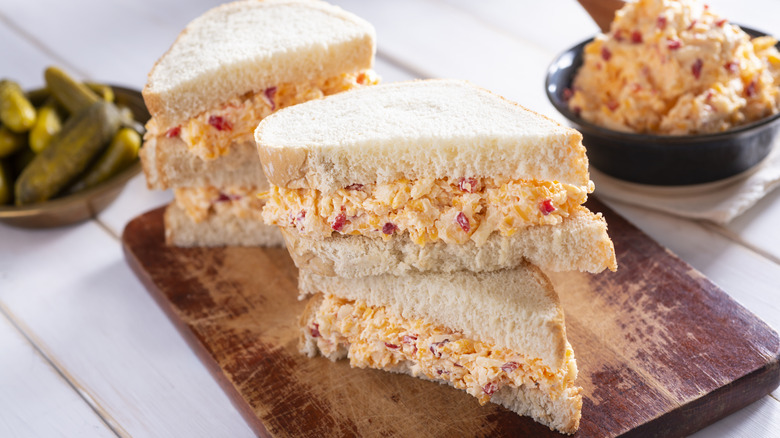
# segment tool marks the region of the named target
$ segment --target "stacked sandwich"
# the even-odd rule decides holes
[[[268,184],[259,164],[252,133],[260,120],[278,109],[332,94],[377,83],[372,67],[375,48],[373,27],[363,20],[325,2],[300,0],[245,0],[216,7],[190,23],[150,72],[142,95],[151,114],[141,155],[148,186],[154,189],[174,188],[175,201],[166,208],[165,225],[167,243],[178,246],[262,245],[282,244],[281,237],[275,228],[264,225],[261,215],[262,203],[255,194],[268,189]]]
[[[285,109],[263,120],[255,132],[261,162],[271,184],[263,214],[267,223],[279,226],[300,272],[299,285],[301,296],[313,296],[301,318],[301,349],[311,356],[319,353],[333,360],[349,356],[352,366],[377,368],[446,383],[474,395],[480,403],[495,402],[564,433],[574,433],[580,421],[581,391],[575,384],[577,369],[557,294],[541,269],[596,271],[616,268],[613,245],[607,234],[605,220],[582,205],[593,188],[580,134],[464,81],[432,80],[389,84],[352,91]]]

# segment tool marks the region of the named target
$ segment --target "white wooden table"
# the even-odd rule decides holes
[[[0,225],[0,437],[53,436],[173,436],[180,437],[251,436],[252,432],[212,378],[124,262],[119,237],[127,221],[172,199],[170,192],[149,192],[141,175],[132,180],[118,200],[94,220],[59,229],[27,230]],[[415,0],[374,1],[344,0],[334,2],[374,23],[378,40],[377,70],[386,82],[418,77],[466,78],[540,112],[561,119],[544,97],[543,74],[555,54],[595,33],[596,27],[574,0],[523,1]],[[77,76],[141,89],[152,64],[165,51],[188,21],[220,2],[216,0],[25,0],[0,2],[0,76],[14,78],[27,88],[43,85],[42,70],[48,65],[59,65]],[[726,290],[730,295],[776,328],[780,326],[780,190],[776,190],[725,228],[611,202],[611,206]],[[780,389],[698,433],[702,436],[780,437]],[[780,0],[710,1],[712,7],[736,22],[780,35]]]

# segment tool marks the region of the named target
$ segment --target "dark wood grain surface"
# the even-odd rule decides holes
[[[348,361],[331,362],[323,358],[310,359],[297,352],[297,319],[306,303],[297,301],[296,269],[284,249],[238,248],[166,248],[163,237],[162,208],[135,218],[124,230],[123,245],[128,263],[182,333],[258,435],[304,437],[337,436],[561,436],[547,428],[494,405],[479,406],[475,398],[446,386],[376,370],[350,369]],[[619,272],[595,275],[576,273],[552,274],[566,314],[568,337],[574,349],[580,371],[578,382],[584,389],[581,427],[576,436],[680,436],[693,432],[745,406],[774,390],[780,382],[780,341],[776,332],[733,300],[717,286],[593,198],[588,207],[605,213],[618,258]]]

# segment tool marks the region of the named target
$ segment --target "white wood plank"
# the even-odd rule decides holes
[[[12,325],[4,315],[0,314],[0,389],[0,437],[66,437],[79,436],[112,437],[116,436],[113,432],[78,394]]]
[[[547,52],[536,45],[521,41],[483,22],[477,20],[471,15],[457,8],[434,1],[404,0],[389,2],[366,2],[358,0],[334,0],[333,2],[371,22],[376,28],[379,53],[402,64],[422,77],[440,77],[466,79],[486,88],[493,90],[534,110],[553,116],[554,111],[545,94],[543,85],[546,68],[552,59]]]
[[[759,249],[774,258],[776,262],[780,259],[780,228],[778,224],[780,220],[780,189],[776,188],[745,213],[724,227],[723,233],[749,245]]]
[[[774,438],[780,435],[780,402],[767,396],[745,408],[705,428],[690,436],[694,438],[715,437],[748,438]]]
[[[70,68],[77,77],[88,78],[137,88],[141,88],[152,65],[168,48],[186,23],[220,2],[201,0],[194,4],[169,1],[159,2],[141,2],[90,0],[75,0],[64,2],[49,0],[27,0],[23,2],[6,2],[0,10],[14,25],[22,29],[43,48],[56,55],[64,67]],[[49,60],[37,66],[37,71],[42,72]]]
[[[26,39],[19,35],[17,31],[2,20],[3,9],[0,7],[0,45],[3,49],[2,53],[4,58],[0,72],[0,77],[11,79],[17,82],[25,89],[39,87],[44,84],[42,67],[51,63],[51,58]]]
[[[127,185],[117,199],[96,217],[116,238],[120,237],[127,223],[135,217],[160,206],[166,205],[173,200],[173,194],[171,190],[149,190],[146,185],[144,174],[140,174],[129,181]]]
[[[127,266],[117,241],[92,221],[80,225],[53,230],[26,231],[0,226],[0,240],[3,250],[0,260],[0,303],[27,329],[41,351],[69,375],[76,386],[85,393],[112,426],[132,436],[252,436],[251,431],[217,384]]]

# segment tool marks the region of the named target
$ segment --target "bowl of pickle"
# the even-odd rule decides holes
[[[146,122],[150,117],[139,91],[111,84],[78,81],[58,67],[49,67],[44,71],[45,87],[32,90],[24,90],[12,79],[0,79],[0,222],[19,227],[40,228],[63,226],[92,218],[115,200],[129,180],[142,170],[138,155]]]

